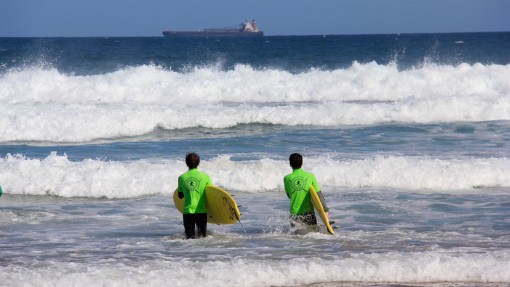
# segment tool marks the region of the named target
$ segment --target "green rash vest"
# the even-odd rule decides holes
[[[207,213],[207,206],[205,189],[206,185],[212,185],[212,182],[209,176],[205,173],[201,172],[197,168],[192,169],[178,177],[178,192],[184,193],[184,203],[183,214]]]
[[[284,177],[284,184],[285,190],[287,194],[290,199],[290,213],[293,215],[299,215],[307,213],[314,212],[314,209],[310,194],[310,188],[313,184],[314,189],[318,192],[320,192],[320,188],[316,179],[315,175],[314,175],[299,168],[300,169],[296,169],[291,173]]]

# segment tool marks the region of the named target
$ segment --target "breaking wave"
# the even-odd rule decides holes
[[[0,159],[0,174],[1,184],[6,194],[51,195],[66,197],[86,197],[127,198],[157,194],[171,194],[176,189],[178,176],[187,170],[182,160],[168,160],[106,161],[89,159],[75,162],[68,160],[67,156],[53,153],[43,159],[32,159],[19,155],[10,155]],[[304,168],[316,174],[320,185],[329,193],[341,193],[347,189],[363,187],[376,188],[392,188],[410,192],[457,193],[480,188],[497,187],[510,188],[510,160],[505,158],[451,159],[452,160],[398,156],[376,156],[372,158],[341,160],[324,157],[308,157]],[[201,169],[211,175],[214,184],[230,190],[249,193],[259,193],[283,189],[283,177],[290,172],[287,161],[264,158],[259,160],[241,161],[234,161],[228,156],[221,156],[201,162]]]
[[[362,64],[355,62],[348,68],[333,70],[313,69],[297,74],[275,69],[258,70],[246,65],[238,65],[232,70],[225,71],[212,67],[197,67],[187,72],[176,72],[152,65],[132,67],[105,74],[85,76],[63,74],[55,69],[29,68],[7,72],[0,77],[0,142],[81,142],[143,135],[160,128],[171,130],[200,127],[215,129],[257,123],[293,126],[297,125],[320,126],[371,125],[394,122],[408,123],[471,122],[501,120],[510,120],[510,65],[461,64],[457,66],[429,64],[411,70],[399,71],[395,64],[381,65],[374,62]]]

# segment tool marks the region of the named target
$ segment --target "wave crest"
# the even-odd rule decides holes
[[[112,73],[89,76],[64,75],[53,69],[27,69],[10,72],[0,78],[0,137],[3,142],[34,141],[61,142],[81,142],[147,134],[157,128],[178,129],[199,127],[222,128],[254,123],[292,125],[326,126],[373,125],[390,122],[421,123],[510,120],[510,65],[463,64],[456,66],[434,65],[429,64],[417,69],[400,71],[393,65],[380,65],[374,62],[363,64],[355,63],[349,68],[329,71],[313,69],[299,74],[274,69],[256,70],[246,65],[237,65],[234,70],[224,71],[209,67],[198,67],[184,74],[150,65],[122,69]]]
[[[172,194],[176,188],[178,176],[187,170],[182,160],[163,160],[155,162],[144,160],[120,162],[87,159],[79,162],[69,161],[66,155],[51,153],[48,157],[41,159],[32,159],[19,155],[9,155],[0,160],[0,175],[4,192],[8,194],[51,195],[66,197],[90,197],[127,198],[155,194]],[[383,157],[379,156],[360,160],[340,160],[323,157],[309,158],[306,164],[311,172],[315,173],[321,186],[327,193],[338,193],[350,188],[366,187],[375,188],[394,188],[411,192],[461,192],[481,187],[510,187],[510,160],[506,158],[499,158],[452,160],[393,156]],[[238,192],[256,193],[283,190],[283,177],[290,172],[287,162],[267,158],[249,161],[233,161],[229,156],[223,155],[201,163],[201,169],[211,175],[214,184]]]

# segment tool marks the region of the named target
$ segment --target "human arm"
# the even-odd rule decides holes
[[[322,192],[317,192],[317,194],[328,220],[330,220],[329,209],[327,205],[323,195]]]
[[[320,192],[317,192],[317,194],[320,200],[322,206],[325,212],[329,212],[329,208],[327,206],[326,202],[322,193],[322,192],[318,191]]]
[[[183,187],[182,181],[180,176],[178,179],[178,189],[177,187],[178,195],[179,199],[180,199],[184,198]]]
[[[289,199],[290,199],[290,196],[288,191],[290,188],[289,184],[290,186],[290,184],[288,180],[287,181],[287,177],[284,177],[284,189],[286,194]]]
[[[213,185],[212,181],[209,175],[207,175],[206,186],[209,185]]]
[[[312,185],[315,191],[316,191],[319,198],[322,206],[325,212],[328,213],[329,209],[327,206],[326,202],[322,193],[319,185],[315,176],[315,175],[312,174]]]

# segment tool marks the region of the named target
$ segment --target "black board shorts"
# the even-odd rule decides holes
[[[311,213],[307,213],[299,215],[292,215],[290,216],[291,220],[291,226],[294,227],[296,223],[313,226],[316,226],[317,224],[317,220],[314,212]]]
[[[207,228],[207,213],[198,213],[194,214],[183,214],[183,221],[185,230],[186,238],[189,239],[195,238],[195,224],[197,228],[197,233],[198,237],[204,237],[206,236]]]

